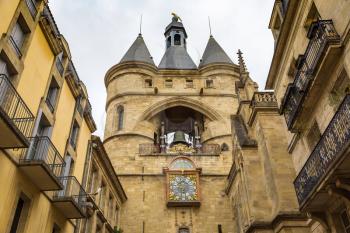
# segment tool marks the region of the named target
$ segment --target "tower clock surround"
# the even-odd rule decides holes
[[[166,175],[166,186],[167,206],[170,207],[190,207],[188,206],[199,207],[200,205],[200,184],[199,177],[201,172],[201,168],[196,168],[195,164],[188,158],[183,156],[181,156],[176,158],[170,163],[169,167],[162,169]]]

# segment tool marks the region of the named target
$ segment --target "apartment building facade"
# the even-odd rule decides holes
[[[96,202],[89,192],[93,192],[108,205],[118,209],[126,198],[124,191],[115,191],[117,187],[122,190],[115,173],[111,173],[113,182],[105,182],[105,190],[115,190],[106,196],[101,194],[97,186],[95,191],[87,186],[91,179],[87,171],[92,157],[102,156],[103,149],[94,150],[92,133],[97,129],[92,116],[87,91],[84,84],[79,78],[73,63],[68,43],[60,32],[45,0],[0,1],[0,30],[1,34],[0,45],[0,182],[1,189],[0,200],[0,233],[27,232],[73,232],[79,232],[85,220],[98,213]],[[103,219],[102,224],[90,223],[90,229],[98,225],[100,231],[95,230],[83,232],[113,232],[118,225],[116,218],[102,212],[98,218]],[[95,168],[104,173],[106,165]]]

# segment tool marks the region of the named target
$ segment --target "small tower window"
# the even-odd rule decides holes
[[[168,49],[171,45],[171,38],[170,35],[167,39],[166,44]]]
[[[145,86],[146,88],[153,87],[153,83],[152,79],[145,79]]]
[[[206,81],[206,88],[214,88],[214,84],[213,80],[209,79],[207,80]]]
[[[180,34],[175,34],[174,39],[174,45],[181,45],[181,38]]]
[[[165,87],[170,88],[172,88],[173,84],[173,80],[171,79],[166,79],[165,82]]]
[[[119,130],[122,130],[123,126],[124,111],[124,107],[123,106],[119,106],[117,107],[118,121],[118,125],[117,129]]]
[[[186,82],[186,88],[193,88],[194,87],[193,82],[193,80],[189,79],[187,79]]]

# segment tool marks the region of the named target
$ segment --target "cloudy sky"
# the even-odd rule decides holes
[[[104,75],[111,66],[119,62],[121,58],[135,39],[139,31],[140,14],[143,14],[142,34],[154,60],[158,64],[164,52],[165,45],[163,33],[166,26],[171,20],[171,12],[177,13],[182,19],[188,35],[188,50],[193,60],[198,64],[209,37],[208,16],[210,16],[213,34],[215,38],[228,54],[233,61],[237,61],[237,50],[241,49],[251,76],[263,90],[273,52],[273,38],[268,26],[274,0],[72,0],[50,0],[50,6],[61,33],[65,36],[69,44],[75,66],[81,79],[87,86],[95,120],[98,127],[97,135],[103,136],[105,113],[104,109],[106,96],[104,82]]]

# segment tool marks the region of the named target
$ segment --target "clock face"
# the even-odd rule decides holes
[[[195,201],[198,199],[197,184],[197,179],[196,175],[179,175],[173,174],[169,176],[169,200],[174,201]]]

